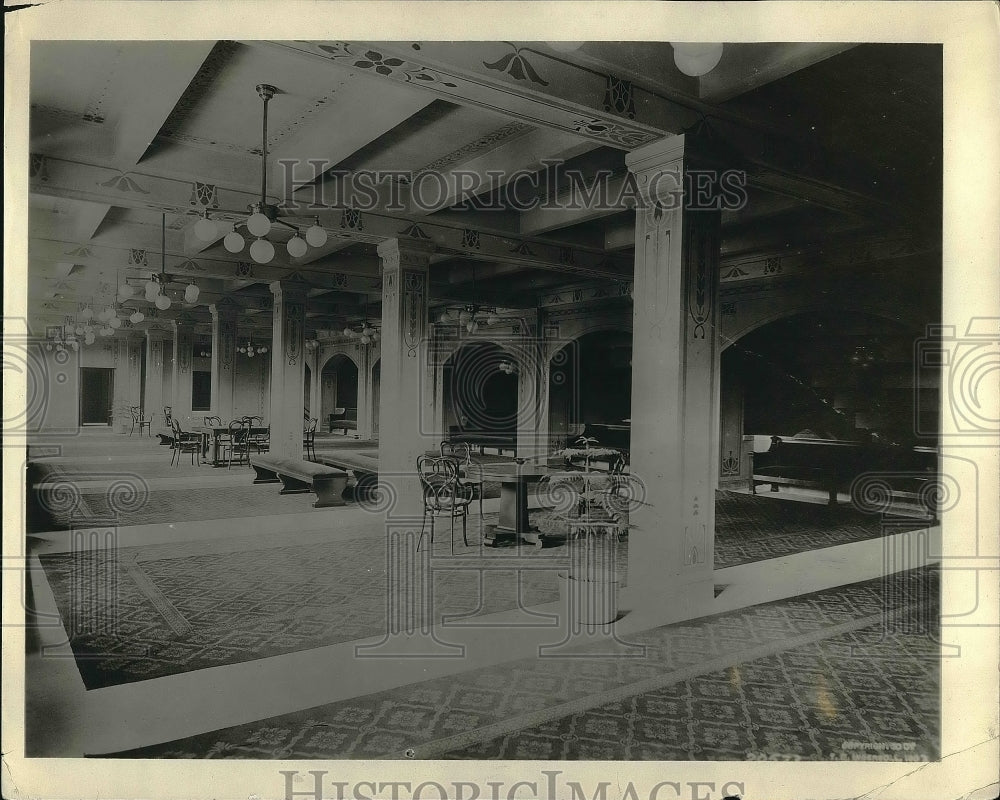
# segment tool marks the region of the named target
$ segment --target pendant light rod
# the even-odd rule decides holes
[[[277,89],[273,86],[268,84],[257,84],[256,90],[263,103],[262,126],[261,167],[261,200],[260,200],[262,211],[266,201],[267,179],[267,125],[268,103],[275,93]]]

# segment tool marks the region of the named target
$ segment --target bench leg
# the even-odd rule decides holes
[[[313,481],[312,487],[317,496],[317,500],[313,504],[313,508],[321,508],[345,505],[343,494],[347,485],[347,475],[328,478],[318,478]]]
[[[837,497],[837,491],[836,487],[831,487],[828,491],[828,505],[837,505],[838,502]]]
[[[278,476],[282,484],[282,488],[279,493],[282,495],[296,493],[312,492],[312,484],[307,482],[301,481],[290,476],[284,475],[279,473]]]
[[[252,484],[259,484],[276,483],[280,481],[277,475],[274,471],[262,466],[256,464],[252,464],[256,474]]]

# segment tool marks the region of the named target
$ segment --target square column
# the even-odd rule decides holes
[[[270,391],[270,452],[273,457],[299,459],[303,457],[304,370],[305,366],[304,330],[307,284],[298,282],[276,281],[270,284],[273,300]]]
[[[173,321],[173,348],[172,415],[185,429],[191,424],[193,337],[194,321],[187,315],[182,315]]]
[[[371,409],[372,367],[376,358],[374,345],[359,346],[358,361],[357,421],[357,435],[359,439],[364,440],[371,438]]]
[[[524,320],[523,341],[520,347],[516,365],[518,372],[517,449],[517,456],[538,460],[549,452],[548,431],[548,372],[544,344],[540,337],[541,328],[537,312],[533,319]]]
[[[433,245],[417,240],[389,239],[377,246],[382,262],[383,284],[380,395],[380,431],[379,464],[380,477],[392,485],[397,501],[388,514],[419,517],[422,512],[421,493],[415,470],[417,457],[435,445],[433,433],[433,386],[429,370],[428,315],[428,267]]]
[[[111,343],[113,354],[114,374],[112,403],[115,431],[127,433],[131,426],[130,407],[140,405],[140,375],[141,341],[129,331],[114,336]]]
[[[234,416],[234,400],[235,382],[237,326],[236,322],[240,309],[236,303],[224,296],[218,303],[208,306],[212,316],[212,354],[211,367],[212,403],[213,413],[221,418],[224,423],[228,423]]]
[[[635,178],[642,201],[637,208],[633,315],[631,473],[645,488],[644,504],[631,511],[628,586],[632,607],[665,620],[689,618],[711,609],[713,602],[713,565],[716,469],[715,460],[718,449],[718,269],[721,213],[705,200],[702,184],[696,197],[685,191],[685,176],[696,164],[689,137],[674,136],[629,153],[625,160]]]
[[[171,334],[167,331],[150,328],[146,330],[145,343],[145,358],[146,362],[145,383],[143,394],[143,412],[146,418],[152,416],[158,428],[165,424],[162,412],[164,406],[170,405],[169,392],[165,392],[163,377],[167,346],[167,340],[171,338]]]

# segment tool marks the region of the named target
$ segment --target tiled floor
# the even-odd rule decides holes
[[[469,649],[465,659],[417,662],[389,659],[358,663],[353,642],[322,635],[339,630],[348,638],[372,634],[372,626],[352,629],[350,614],[336,615],[364,597],[373,563],[384,571],[383,527],[360,508],[312,510],[308,495],[281,497],[269,486],[246,486],[250,473],[189,466],[165,468],[170,455],[152,441],[94,432],[62,444],[56,463],[100,508],[108,489],[93,474],[142,474],[149,497],[116,532],[120,557],[136,554],[123,569],[122,585],[138,579],[137,603],[121,606],[136,662],[155,667],[148,675],[88,677],[86,687],[62,628],[38,631],[60,658],[28,651],[28,748],[40,755],[106,754],[140,747],[128,755],[257,758],[668,758],[698,759],[767,757],[837,758],[839,735],[911,742],[914,756],[933,757],[937,743],[936,664],[920,657],[925,637],[894,631],[881,646],[864,640],[879,631],[886,597],[879,583],[837,589],[837,584],[878,576],[880,530],[850,513],[796,507],[767,496],[760,523],[733,537],[743,523],[721,512],[716,559],[740,560],[764,552],[773,559],[720,570],[716,606],[727,613],[643,631],[627,618],[618,624],[630,642],[645,644],[653,660],[621,658],[620,644],[608,644],[616,658],[538,659],[537,646],[553,634],[540,626],[505,639],[489,628],[466,627],[451,633]],[[40,610],[70,616],[67,599],[80,576],[65,532],[32,534],[28,545],[46,566],[31,575]],[[192,633],[203,633],[198,614],[215,619],[220,637],[231,636],[240,658],[209,662],[150,657],[185,650]],[[262,629],[244,630],[253,596],[266,614],[256,622],[280,625],[269,637],[302,634],[294,647],[270,647]],[[517,604],[508,591],[504,601],[480,609],[483,624],[511,625],[509,617],[491,612]],[[870,652],[861,660],[844,657],[844,647],[864,644]],[[276,593],[291,601],[293,619],[276,612]],[[898,601],[936,605],[926,590]],[[150,651],[150,621],[158,621],[164,634]],[[800,527],[775,537],[783,516]],[[219,515],[203,513],[213,494],[218,498]],[[496,515],[496,500],[487,500],[487,516]],[[888,647],[894,659],[873,660]],[[559,558],[558,547],[536,555]],[[495,560],[518,553],[492,551]],[[794,596],[827,586],[807,598]]]

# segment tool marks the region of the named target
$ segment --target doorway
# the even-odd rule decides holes
[[[111,425],[114,372],[113,368],[80,367],[80,425]]]

